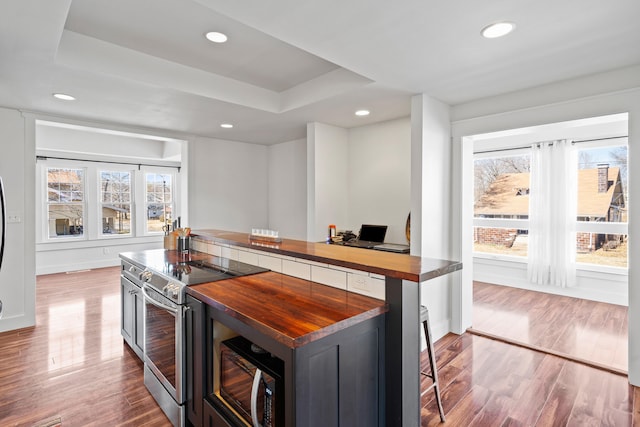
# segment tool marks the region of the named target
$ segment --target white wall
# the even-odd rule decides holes
[[[268,147],[268,171],[269,175],[268,182],[268,228],[279,231],[281,237],[302,240],[306,240],[307,194],[306,138],[274,145]]]
[[[407,244],[405,229],[406,220],[410,210],[411,202],[411,136],[410,117],[400,119],[349,129],[348,136],[348,222],[344,224],[336,224],[339,229],[351,229],[357,234],[361,224],[379,224],[388,225],[385,242]]]
[[[320,123],[308,123],[307,128],[307,241],[324,241],[328,238],[328,224],[344,224],[348,222],[348,130]]]
[[[56,154],[61,157],[71,157],[76,158],[78,154],[85,154],[90,156],[85,158],[98,156],[103,158],[108,157],[119,158],[123,161],[135,159],[145,159],[163,161],[180,161],[180,151],[181,141],[173,139],[156,137],[148,137],[131,133],[108,131],[100,129],[43,121],[36,126],[36,147],[39,154],[43,152]]]
[[[253,228],[268,228],[268,147],[260,145],[243,143],[200,137],[195,137],[189,140],[189,170],[188,174],[189,190],[188,208],[190,215],[189,226],[193,229],[213,228],[241,232],[249,232]]]
[[[412,99],[411,134],[411,255],[440,259],[456,259],[451,257],[451,147],[449,106],[426,95],[415,95]],[[421,304],[428,306],[435,340],[450,331],[461,333],[453,328],[452,317],[452,287],[459,277],[459,273],[452,273],[421,283]]]
[[[181,151],[186,145],[185,141],[168,137],[151,136],[146,131],[120,130],[102,128],[95,124],[83,125],[76,121],[53,122],[48,120],[37,120],[35,130],[36,154],[64,158],[133,163],[137,162],[156,165],[182,165],[182,171],[188,171],[187,162],[181,162]],[[118,256],[119,252],[160,248],[164,245],[162,236],[146,236],[126,237],[114,236],[104,239],[95,228],[89,227],[85,239],[68,241],[47,241],[44,237],[47,231],[43,227],[44,203],[37,203],[35,227],[36,235],[36,274],[47,274],[119,265],[120,261]],[[188,221],[188,216],[183,204],[188,195],[184,187],[177,194],[176,204],[177,215]],[[97,200],[97,185],[90,185],[96,178],[87,176],[87,197],[91,200]],[[95,224],[98,220],[96,206],[88,206],[87,212]],[[134,166],[123,166],[113,165],[114,168],[126,170],[134,169],[136,174],[140,174]],[[136,189],[139,193],[143,187],[142,177],[138,176]],[[140,220],[133,226],[138,230],[142,230],[144,226]],[[40,186],[36,191],[36,198],[43,201],[41,193]],[[44,176],[35,184],[44,187]],[[59,161],[50,158],[51,165]],[[182,185],[181,181],[178,177],[177,187]]]
[[[34,256],[35,250],[33,225],[35,221],[34,212],[35,198],[33,192],[35,176],[35,148],[33,119],[23,118],[19,111],[0,108],[0,175],[4,181],[7,215],[20,217],[20,223],[7,223],[4,259],[0,271],[0,298],[3,303],[3,312],[0,321],[0,332],[35,325],[35,271]]]
[[[453,143],[463,148],[456,151],[459,155],[453,160],[459,165],[467,161],[471,151],[465,148],[470,142],[465,140],[464,136],[559,122],[626,112],[629,112],[629,145],[628,149],[629,175],[629,195],[628,206],[631,213],[628,226],[630,264],[628,278],[629,302],[629,381],[635,385],[640,385],[640,265],[633,263],[634,250],[640,243],[640,223],[633,220],[639,216],[635,213],[640,207],[640,186],[634,184],[638,180],[632,176],[640,154],[640,88],[640,66],[624,70],[601,74],[493,98],[452,109],[452,115],[457,118],[452,127]],[[471,217],[473,210],[471,188],[466,193],[460,187],[459,196],[454,202],[454,210],[459,210],[461,218]],[[454,243],[462,245],[459,249],[464,255],[462,260],[466,270],[472,269],[473,261],[468,248],[472,245],[467,234],[466,240]],[[472,284],[468,277],[462,284],[462,292],[465,305],[462,310],[468,313],[472,308],[471,304]],[[622,81],[631,88],[607,93],[613,81],[617,84]]]

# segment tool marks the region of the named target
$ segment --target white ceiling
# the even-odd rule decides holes
[[[640,2],[636,0],[544,0],[521,2],[510,0],[461,1],[403,0],[395,3],[379,0],[269,0],[3,0],[0,4],[0,106],[86,120],[129,125],[262,144],[282,142],[305,137],[306,123],[316,121],[348,128],[409,115],[411,94],[424,93],[452,105],[554,82],[640,64]],[[516,23],[516,31],[503,39],[486,40],[478,34],[483,26],[503,19]],[[213,44],[204,39],[206,31],[222,31],[230,37],[226,44]],[[65,102],[51,98],[54,91],[74,95],[77,101]],[[364,108],[372,111],[369,117],[355,117],[354,110]],[[221,129],[220,123],[234,123],[234,129]]]

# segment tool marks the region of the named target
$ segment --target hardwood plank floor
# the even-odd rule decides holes
[[[472,334],[466,333],[460,336],[449,334],[435,344],[443,404],[447,419],[445,425],[478,427],[495,426],[634,426],[638,421],[638,401],[640,397],[639,390],[628,384],[627,377],[554,356]],[[421,418],[423,427],[439,425],[440,421],[433,394],[431,390],[423,396]],[[423,378],[423,389],[429,383],[429,379]],[[423,366],[427,368],[426,357],[423,353]]]
[[[628,307],[562,296],[479,282],[474,282],[473,329],[490,335],[497,336],[537,348],[543,349],[562,356],[604,367],[623,373],[628,372]]]
[[[84,426],[171,426],[144,386],[141,363],[123,342],[120,333],[119,267],[71,274],[56,274],[37,277],[36,327],[0,333],[0,425],[32,427],[59,420],[63,427]],[[460,336],[449,334],[435,344],[444,405],[448,426],[571,426],[576,425],[631,426],[634,418],[640,420],[640,391],[627,383],[627,378],[553,356],[467,333]],[[438,411],[431,391],[422,396],[422,426],[439,425]],[[424,388],[429,380],[424,378]]]
[[[119,266],[77,273],[39,276],[37,282],[36,327],[0,333],[0,426],[38,426],[59,419],[62,426],[171,426],[143,384],[142,363],[123,342],[120,333],[120,309]]]

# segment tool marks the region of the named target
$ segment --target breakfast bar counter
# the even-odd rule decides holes
[[[423,282],[460,270],[463,266],[460,262],[422,257],[313,242],[286,239],[276,242],[255,240],[247,233],[208,229],[192,231],[193,237],[197,244],[214,247],[224,247],[253,250],[276,256],[366,272],[384,277],[384,299],[386,303],[384,351],[385,369],[385,387],[384,391],[385,419],[384,426],[420,426],[420,287]]]

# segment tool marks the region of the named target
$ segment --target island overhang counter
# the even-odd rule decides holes
[[[385,412],[386,426],[420,426],[420,330],[419,326],[420,312],[420,286],[424,282],[462,269],[462,262],[429,258],[335,245],[324,243],[287,239],[277,242],[255,240],[250,234],[221,230],[205,229],[192,231],[192,237],[195,244],[244,249],[263,252],[271,255],[352,269],[384,276],[384,298],[388,310],[385,317]]]

